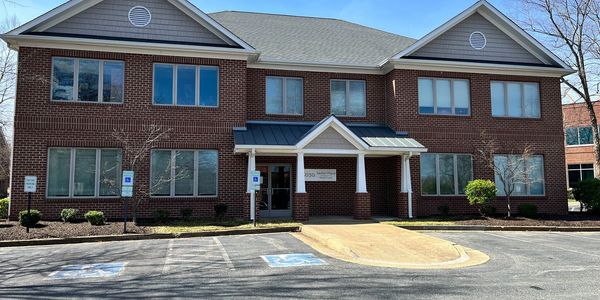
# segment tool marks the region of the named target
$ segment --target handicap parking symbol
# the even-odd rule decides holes
[[[270,267],[275,268],[295,267],[306,266],[314,266],[327,265],[327,262],[317,257],[311,253],[306,254],[291,254],[275,255],[271,255],[261,256],[264,261],[267,262]]]
[[[126,263],[120,262],[115,263],[104,263],[84,265],[74,265],[64,266],[58,271],[51,273],[48,277],[48,279],[74,279],[91,278],[114,277],[120,275],[124,271]]]

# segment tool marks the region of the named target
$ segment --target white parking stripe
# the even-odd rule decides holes
[[[223,259],[224,259],[230,270],[235,270],[234,266],[230,259],[228,254],[220,241],[217,237],[213,237],[214,240],[216,244],[217,244],[221,251]]]
[[[505,239],[518,241],[526,243],[530,243],[535,244],[539,246],[543,246],[545,247],[558,249],[564,251],[595,257],[600,257],[600,255],[593,254],[570,249],[568,249],[561,247],[548,245],[540,244],[539,241],[530,241],[516,238],[508,237],[500,235],[487,232],[484,232],[484,234]]]
[[[600,238],[594,238],[586,236],[582,234],[577,234],[562,232],[554,232],[554,234],[561,235],[586,239],[598,241],[600,241]]]
[[[181,269],[185,270],[196,269],[200,270],[209,269],[226,269],[235,270],[234,266],[221,242],[215,237],[211,238],[205,238],[186,240],[170,240],[168,246],[162,273],[164,274],[168,273],[173,269]],[[198,243],[193,243],[193,241]]]

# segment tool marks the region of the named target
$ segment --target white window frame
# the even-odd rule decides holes
[[[268,115],[275,115],[298,116],[304,116],[304,79],[300,77],[295,77],[273,76],[265,76],[265,113]],[[269,113],[267,105],[268,105],[267,100],[268,79],[282,79],[282,99],[283,113]],[[300,80],[302,84],[302,95],[300,100],[301,102],[301,109],[302,113],[298,114],[294,113],[287,113],[287,81],[288,79],[293,80]]]
[[[581,128],[592,128],[592,126],[579,126],[577,127],[569,127],[565,129],[565,146],[568,147],[578,147],[593,146],[593,131],[592,134],[592,143],[590,144],[581,144],[581,139],[580,132]],[[578,144],[573,145],[569,145],[568,142],[567,135],[567,131],[568,129],[572,129],[575,128],[577,129],[577,140]],[[600,130],[600,125],[599,127],[599,132]]]
[[[120,198],[120,188],[117,196],[100,196],[100,177],[101,157],[101,153],[104,149],[105,151],[114,150],[121,152],[121,167],[117,174],[122,174],[122,169],[123,165],[122,158],[123,156],[122,149],[114,148],[89,148],[79,147],[75,148],[67,147],[49,147],[47,153],[47,166],[46,179],[48,179],[50,174],[50,150],[69,150],[70,152],[69,188],[69,196],[48,196],[48,186],[46,186],[46,191],[45,195],[47,199],[115,199]],[[96,160],[94,196],[75,196],[74,193],[75,186],[74,182],[75,178],[75,171],[76,151],[79,150],[96,150]],[[46,184],[48,184],[48,180],[46,180]]]
[[[220,176],[219,167],[220,167],[219,160],[219,151],[215,149],[152,149],[150,156],[150,176],[149,180],[150,184],[150,191],[149,189],[150,198],[183,198],[181,199],[190,198],[219,198],[219,174]],[[176,154],[178,151],[185,152],[194,152],[194,166],[193,181],[194,185],[193,190],[193,195],[183,195],[181,196],[175,195],[175,190],[176,180],[170,180],[169,184],[170,192],[170,196],[158,195],[154,195],[152,192],[152,181],[153,177],[152,166],[152,154],[156,151],[171,151],[171,156],[170,160],[171,167],[170,173],[171,178],[174,178],[176,174]],[[198,187],[199,171],[198,165],[200,152],[207,152],[205,151],[215,152],[217,153],[216,170],[216,193],[213,195],[199,195]]]
[[[595,164],[593,163],[578,163],[574,164],[568,164],[567,167],[567,179],[568,187],[571,187],[571,183],[569,177],[569,173],[573,171],[574,172],[578,172],[580,181],[583,179],[583,171],[590,171],[594,172],[595,170]],[[584,165],[592,165],[592,168],[585,168],[581,167]],[[578,168],[574,169],[568,168],[571,166],[578,166]]]
[[[365,118],[367,115],[368,106],[367,108],[367,85],[366,80],[362,80],[340,79],[330,79],[330,112],[333,113],[332,97],[332,93],[333,89],[332,90],[333,82],[336,81],[345,82],[346,88],[345,108],[346,114],[342,115],[335,115],[340,117],[359,118]],[[352,115],[348,114],[350,110],[349,111],[350,83],[352,82],[361,82],[364,86],[364,93],[365,109],[364,114],[360,115]]]
[[[545,159],[544,155],[531,155],[531,157],[542,157],[542,166],[541,170],[542,174],[541,175],[543,187],[543,193],[538,195],[531,194],[530,187],[531,183],[525,184],[526,194],[514,194],[510,197],[546,197],[546,191],[547,185],[546,187],[545,168]],[[493,157],[495,165],[495,160],[496,156],[503,156],[507,157],[507,159],[511,156],[520,156],[513,154],[494,154]],[[498,190],[497,197],[506,197],[506,195],[503,195],[504,191]],[[525,161],[525,168],[527,168],[528,161]],[[496,175],[494,171],[494,182],[495,184]]]
[[[418,103],[419,108],[418,110],[419,114],[424,115],[434,115],[449,116],[466,117],[471,116],[471,87],[469,79],[452,78],[432,77],[418,77],[417,85],[421,79],[432,80],[432,93],[434,104],[434,113],[422,113],[420,110],[420,103]],[[450,81],[450,87],[451,107],[452,113],[438,113],[438,103],[437,92],[436,81]],[[468,103],[468,114],[457,114],[456,111],[455,99],[454,86],[454,82],[459,82],[461,81],[466,82],[468,86],[468,94],[469,98]]]
[[[494,115],[493,110],[493,104],[492,107],[492,117],[497,118],[507,118],[530,119],[541,119],[542,115],[541,91],[539,82],[533,82],[511,81],[492,80],[490,83],[490,103],[494,102],[493,101],[493,96],[491,92],[493,83],[500,83],[503,85],[504,97],[504,107],[505,115]],[[532,84],[537,85],[539,103],[538,104],[539,111],[538,112],[539,116],[524,116],[525,110],[525,85]],[[509,116],[509,105],[508,84],[510,83],[515,83],[520,85],[521,95],[521,116]]]
[[[457,156],[469,156],[471,159],[471,181],[474,177],[473,170],[474,169],[473,156],[472,154],[464,153],[424,153],[427,155],[435,155],[435,166],[436,194],[424,194],[422,187],[422,181],[421,174],[419,174],[420,185],[421,189],[421,196],[426,197],[465,197],[465,194],[459,194],[458,183],[458,173],[457,162],[458,164]],[[441,155],[453,155],[454,173],[454,194],[441,194],[440,190],[439,157]]]
[[[52,57],[51,76],[50,97],[51,101],[55,102],[74,103],[72,102],[81,103],[116,105],[122,105],[125,100],[125,72],[126,66],[124,61],[116,60],[107,60],[82,58],[66,57],[56,56]],[[82,101],[78,99],[79,93],[79,66],[81,60],[98,61],[99,63],[99,73],[98,96],[98,100],[93,102],[89,101]],[[74,71],[73,75],[74,79],[73,86],[73,100],[60,100],[54,99],[54,82],[53,84],[54,79],[55,59],[59,59],[74,60]],[[123,87],[122,100],[119,102],[103,102],[104,74],[104,62],[121,63],[123,66]]]
[[[152,104],[155,106],[166,106],[189,107],[214,108],[220,108],[220,66],[204,65],[176,64],[164,63],[154,63],[152,70]],[[195,101],[194,105],[181,105],[177,104],[177,87],[178,71],[177,73],[179,67],[195,67],[195,73],[196,77],[195,84]],[[172,86],[173,84],[172,104],[163,104],[155,102],[155,69],[157,65],[167,66],[171,66],[173,70],[173,79]],[[201,79],[200,75],[203,68],[216,69],[217,73],[217,87],[216,91],[217,102],[215,106],[204,105],[200,105],[200,96],[201,92],[200,89]]]

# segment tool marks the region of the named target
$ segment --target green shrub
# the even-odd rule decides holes
[[[100,226],[105,224],[106,219],[103,212],[101,211],[88,211],[84,216],[87,221],[92,225],[96,226]]]
[[[60,217],[63,222],[67,223],[72,223],[76,221],[79,210],[71,208],[66,208],[61,211]]]
[[[193,209],[189,208],[184,208],[180,211],[183,219],[190,219],[192,217],[193,213]]]
[[[496,209],[494,206],[488,205],[484,205],[486,206],[482,206],[479,210],[481,215],[484,216],[491,216],[495,215],[497,210]]]
[[[449,210],[450,210],[448,205],[446,204],[438,207],[438,211],[440,215],[445,217],[449,215]]]
[[[10,200],[9,198],[3,198],[5,199],[0,199],[0,219],[4,219],[8,218],[8,212],[9,208]]]
[[[157,222],[163,223],[169,219],[170,214],[168,211],[162,210],[158,210],[153,213],[154,220]]]
[[[33,209],[31,209],[29,215],[26,209],[20,212],[19,213],[19,223],[23,226],[27,226],[32,227],[34,226],[41,220],[42,216],[41,212],[37,210]]]
[[[497,193],[497,189],[493,181],[487,180],[480,180],[475,180],[468,183],[465,189],[465,193],[471,205],[478,206],[480,214],[483,216],[490,214],[491,201],[495,199]],[[495,214],[495,208],[494,211]]]
[[[573,188],[569,188],[568,190],[567,188],[567,198],[570,200],[575,200],[575,198],[573,192]]]
[[[595,178],[583,180],[575,184],[573,188],[573,194],[576,200],[580,201],[588,211],[596,213],[600,213],[600,180]]]
[[[518,210],[519,214],[520,215],[527,218],[535,218],[537,215],[537,206],[533,204],[523,204],[518,206]]]
[[[216,218],[220,219],[224,218],[225,214],[226,214],[228,209],[228,205],[224,203],[219,203],[214,205],[215,214]]]

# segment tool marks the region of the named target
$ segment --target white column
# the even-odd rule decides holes
[[[410,161],[411,155],[403,155],[402,171],[403,169],[402,176],[402,192],[407,193],[408,199],[408,214],[409,218],[413,218],[413,214],[412,191],[411,174],[410,167]]]
[[[247,192],[250,193],[250,218],[251,220],[255,220],[256,216],[256,193],[252,188],[252,184],[251,180],[252,180],[251,172],[256,170],[255,155],[255,150],[251,150],[253,151],[248,154],[248,171],[247,176],[248,174],[247,183]]]
[[[366,177],[365,164],[365,155],[363,154],[359,154],[357,158],[357,171],[356,192],[359,193],[367,193]]]
[[[304,156],[304,155],[305,154],[301,152],[297,154],[297,164],[296,171],[297,169],[296,180],[297,178],[296,185],[296,193],[306,193],[305,180]]]

